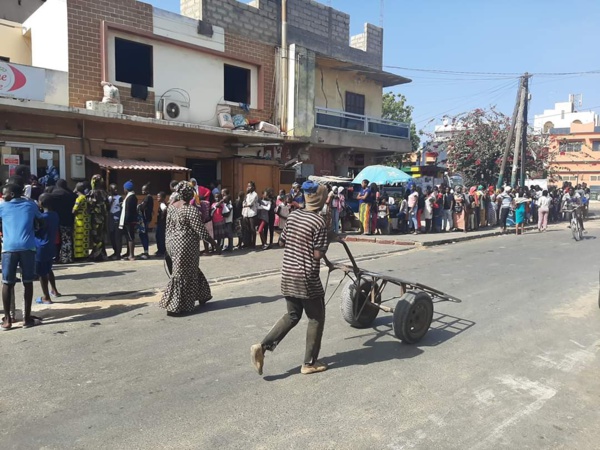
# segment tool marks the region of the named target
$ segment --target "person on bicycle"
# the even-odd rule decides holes
[[[564,209],[571,212],[571,214],[575,214],[580,226],[581,230],[585,231],[583,223],[583,203],[581,195],[571,186],[568,190],[563,199],[564,205]]]

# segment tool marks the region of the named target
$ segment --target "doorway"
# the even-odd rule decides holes
[[[215,160],[187,159],[186,166],[192,170],[191,176],[197,180],[198,184],[205,187],[209,187],[210,183],[216,181],[218,178],[218,162]]]
[[[2,165],[0,165],[0,179],[4,180],[11,176],[11,172],[19,164],[29,165],[31,174],[37,176],[40,183],[49,186],[54,186],[60,178],[66,178],[65,152],[64,146],[45,144],[35,144],[12,142],[7,142],[1,147],[2,161]],[[5,161],[5,157],[11,156],[16,158],[9,158]],[[12,162],[10,164],[4,164],[4,162]]]

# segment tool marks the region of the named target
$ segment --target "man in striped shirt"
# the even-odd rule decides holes
[[[305,202],[305,209],[294,210],[288,218],[280,239],[280,245],[285,246],[283,261],[281,289],[287,304],[287,312],[275,325],[262,342],[251,347],[252,361],[260,376],[262,373],[265,350],[273,351],[290,330],[298,324],[304,310],[309,320],[304,363],[301,369],[301,374],[310,374],[326,370],[327,366],[317,360],[320,349],[325,319],[324,291],[320,278],[320,262],[327,249],[327,229],[324,219],[318,214],[324,206],[327,196],[327,187],[308,182],[303,185]]]

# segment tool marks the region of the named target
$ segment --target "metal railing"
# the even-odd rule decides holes
[[[369,134],[400,139],[409,139],[410,135],[410,125],[408,124],[384,119],[375,118],[321,107],[315,107],[315,125],[320,128],[324,128],[358,132],[364,134]]]

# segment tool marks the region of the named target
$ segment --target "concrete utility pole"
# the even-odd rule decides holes
[[[509,133],[506,142],[499,175],[497,184],[497,188],[500,189],[503,187],[504,179],[504,175],[506,168],[506,164],[511,145],[513,141],[516,123],[518,115],[520,100],[521,93],[523,86],[524,78],[520,76],[519,86],[516,97],[514,109],[510,124]]]
[[[526,72],[526,76],[524,82],[525,98],[525,102],[523,120],[522,140],[521,149],[521,159],[520,182],[520,187],[525,185],[526,170],[525,163],[525,157],[527,150],[528,119],[528,105],[529,99],[528,82],[529,76]]]
[[[287,129],[287,107],[288,85],[288,57],[287,22],[287,0],[282,0],[281,5],[281,18],[282,22],[281,37],[281,82],[280,105],[280,129],[285,132]]]
[[[520,98],[517,122],[516,123],[516,130],[514,154],[511,176],[511,186],[514,187],[516,186],[519,157],[523,139],[523,122],[525,110],[525,106],[527,101],[527,80],[529,76],[527,73],[523,76],[522,88],[520,92]]]

